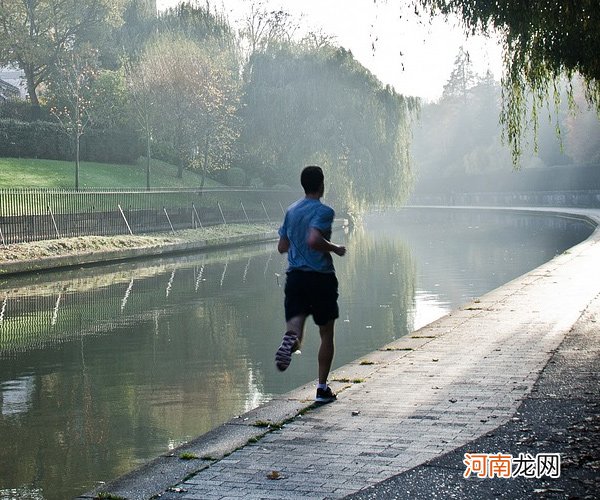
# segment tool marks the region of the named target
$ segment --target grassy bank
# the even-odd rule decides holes
[[[201,241],[209,242],[221,240],[237,236],[252,235],[270,232],[276,229],[276,224],[230,224],[206,227],[202,229],[178,231],[175,235],[171,233],[156,233],[144,235],[96,236],[89,236],[48,240],[33,242],[12,244],[5,246],[0,245],[0,265],[4,262],[27,261],[32,259],[41,261],[45,258],[59,256],[75,255],[93,252],[100,252],[132,248],[143,248]]]
[[[73,162],[38,159],[0,158],[0,188],[55,188],[70,189],[74,188],[75,167]],[[133,165],[108,164],[89,162],[82,162],[80,166],[80,186],[86,188],[146,188],[146,164],[144,158]],[[156,160],[151,161],[151,187],[178,188],[200,186],[202,181],[201,176],[185,170],[182,180],[176,177],[177,170],[175,166]],[[205,186],[208,187],[220,185],[207,178]]]

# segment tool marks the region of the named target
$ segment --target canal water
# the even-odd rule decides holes
[[[63,500],[81,494],[101,482],[110,480],[256,406],[315,378],[318,330],[309,322],[303,352],[283,375],[275,370],[273,356],[283,332],[282,300],[286,258],[276,253],[274,242],[226,250],[1,279],[0,288],[0,498]],[[594,228],[583,222],[559,217],[470,210],[407,209],[396,212],[370,214],[359,228],[334,233],[334,240],[347,244],[348,254],[335,260],[340,283],[340,317],[336,332],[336,367],[360,357],[532,269],[586,238]]]

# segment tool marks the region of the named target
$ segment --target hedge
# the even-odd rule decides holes
[[[74,157],[74,148],[73,139],[67,135],[58,123],[43,121],[25,122],[9,119],[0,119],[0,157],[35,158],[62,160],[71,161]],[[81,137],[80,148],[80,160],[108,163],[133,163],[142,153],[142,148],[136,133],[130,130],[116,129],[105,130],[95,129],[90,129]]]

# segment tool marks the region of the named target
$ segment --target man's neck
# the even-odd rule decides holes
[[[305,198],[310,199],[319,200],[321,197],[322,196],[318,193],[306,193],[305,196]]]

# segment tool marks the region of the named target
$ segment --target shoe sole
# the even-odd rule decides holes
[[[330,403],[335,401],[338,399],[336,398],[315,398],[315,403],[324,404]]]
[[[285,371],[289,366],[291,362],[292,353],[294,350],[294,348],[297,344],[297,336],[294,334],[287,331],[284,335],[282,342],[276,353],[275,358],[275,362],[276,366],[279,371]]]

